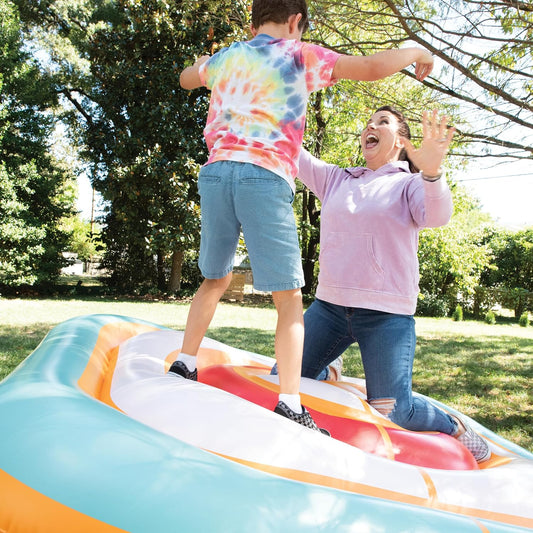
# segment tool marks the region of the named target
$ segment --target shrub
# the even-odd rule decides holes
[[[519,325],[522,327],[528,327],[529,325],[529,313],[526,311],[520,316],[519,321]]]
[[[492,325],[496,323],[496,319],[495,315],[493,311],[488,311],[485,315],[485,322],[488,324]]]
[[[420,293],[418,299],[416,314],[420,316],[437,317],[444,317],[448,316],[449,306],[448,308],[448,303],[445,298],[426,293]]]
[[[461,306],[459,305],[457,305],[454,312],[452,316],[452,319],[455,321],[462,321],[463,319],[463,310]]]

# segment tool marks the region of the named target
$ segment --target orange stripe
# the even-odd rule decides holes
[[[320,412],[338,417],[354,419],[385,427],[399,429],[404,429],[385,418],[375,416],[370,410],[359,410],[352,407],[340,404],[303,393],[301,393],[302,403],[307,407]],[[246,368],[238,367],[234,367],[234,371],[242,377],[268,390],[279,393],[279,385],[263,379],[250,373]],[[360,404],[365,405],[364,400]]]
[[[113,526],[68,507],[42,494],[14,478],[0,469],[0,485],[3,489],[0,501],[0,530],[12,533],[95,533],[116,533],[127,531]]]
[[[110,398],[110,387],[114,368],[116,364],[118,353],[118,348],[121,343],[134,336],[145,332],[158,330],[159,328],[151,326],[126,322],[118,322],[104,325],[100,330],[95,346],[90,356],[87,364],[83,372],[78,381],[78,384],[82,390],[91,396],[117,408]]]
[[[482,533],[490,533],[490,530],[485,526],[483,524],[476,520],[473,520],[480,529]]]
[[[198,370],[202,370],[204,368],[216,365],[225,365],[232,364],[232,360],[230,354],[221,350],[209,348],[200,348],[198,352],[198,359],[197,364]],[[173,350],[165,359],[165,367],[167,371],[170,366],[177,358],[181,350]],[[266,370],[270,370],[270,367],[251,358],[247,361],[247,365]]]
[[[273,466],[237,458],[208,450],[216,455],[246,466],[265,472],[293,480],[347,491],[366,496],[373,497],[405,504],[414,505],[453,513],[473,518],[489,520],[527,528],[533,528],[533,519],[518,516],[455,505],[447,504],[438,501],[438,495],[429,475],[419,468],[428,488],[428,497],[424,498],[368,485],[314,473],[299,470]],[[477,520],[476,524],[483,527]]]
[[[354,388],[358,391],[366,396],[367,392],[366,389],[367,388],[362,385],[340,381],[328,381],[328,384],[340,388],[349,392],[353,394],[355,394],[353,390]]]
[[[426,484],[427,489],[428,493],[428,499],[431,507],[435,505],[438,501],[437,493],[436,488],[429,474],[422,468],[418,468],[418,470]]]

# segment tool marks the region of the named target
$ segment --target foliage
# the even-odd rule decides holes
[[[69,244],[65,251],[75,253],[81,261],[89,261],[96,256],[101,256],[105,248],[101,238],[101,229],[99,225],[92,225],[91,222],[84,220],[77,214],[63,220],[62,227],[70,234]]]
[[[156,1],[142,3],[125,0],[117,3],[116,21],[95,32],[91,38],[88,48],[94,82],[90,98],[96,107],[84,131],[86,142],[93,154],[99,157],[104,170],[96,174],[95,186],[109,203],[104,237],[107,248],[104,264],[112,273],[110,282],[125,289],[146,285],[165,289],[168,285],[172,255],[197,246],[199,233],[199,205],[195,182],[199,166],[207,157],[202,137],[203,118],[207,113],[207,99],[205,90],[190,92],[179,89],[179,73],[196,56],[207,52],[232,30],[229,20],[213,18],[213,13],[205,9],[191,16],[184,12],[183,5]]]
[[[73,2],[56,0],[49,2],[21,3],[29,35],[48,52],[58,91],[71,107],[65,118],[69,120],[72,137],[85,149],[82,153],[89,165],[94,186],[106,201],[106,212],[103,218],[103,238],[107,249],[104,264],[111,272],[110,282],[119,289],[132,290],[140,286],[177,289],[185,251],[197,247],[199,235],[199,206],[195,182],[199,166],[207,157],[202,131],[207,111],[207,94],[205,90],[185,91],[179,87],[179,73],[199,55],[212,53],[228,39],[240,36],[247,15],[242,2],[184,1],[169,3],[163,0],[140,2],[136,0],[77,0]]]
[[[485,319],[484,319],[487,324],[492,325],[496,323],[496,319],[495,314],[493,311],[488,311],[485,315]]]
[[[438,295],[421,290],[418,296],[416,311],[417,316],[438,317],[446,317],[449,313],[449,302],[442,295]]]
[[[461,306],[459,305],[457,305],[452,317],[454,321],[462,321],[463,319],[463,310]]]
[[[37,284],[50,281],[56,277],[62,264],[60,253],[66,245],[68,236],[61,228],[61,219],[73,211],[74,200],[73,177],[69,170],[50,155],[47,142],[54,124],[53,116],[48,109],[57,105],[57,97],[52,88],[51,79],[40,72],[35,62],[25,50],[20,35],[18,14],[11,2],[0,0],[0,41],[3,45],[0,49],[0,202],[2,206],[0,212],[0,285],[12,287]]]
[[[439,60],[438,66],[430,77],[422,83],[434,93],[434,102],[461,104],[461,114],[455,122],[463,142],[454,149],[457,154],[481,156],[488,154],[521,158],[532,158],[533,110],[531,70],[533,62],[533,8],[529,2],[508,2],[461,0],[446,2],[435,0],[386,0],[382,2],[362,1],[351,4],[334,0],[316,0],[310,2],[319,23],[327,27],[329,40],[334,36],[343,50],[365,52],[369,46],[378,49],[415,43],[431,51]],[[362,29],[363,38],[353,38],[352,28]],[[337,24],[330,18],[332,13],[338,13],[341,21]],[[414,77],[413,69],[406,69],[407,75]]]
[[[485,268],[481,277],[481,284],[487,287],[498,287],[500,291],[500,302],[515,311],[515,317],[519,318],[526,309],[533,311],[533,227],[518,232],[496,231],[487,236],[487,241],[492,250],[493,258],[491,268]]]
[[[1,0],[3,50],[2,67],[17,73],[5,83],[16,85],[18,98],[36,105],[15,119],[31,129],[17,148],[22,178],[16,188],[7,162],[0,174],[1,191],[8,207],[2,220],[6,233],[19,235],[20,243],[9,242],[5,246],[23,248],[35,255],[47,253],[56,258],[53,238],[41,225],[31,226],[26,217],[27,235],[16,225],[29,209],[18,193],[36,186],[27,175],[41,176],[42,152],[53,119],[43,109],[62,102],[72,139],[81,146],[95,185],[107,202],[102,230],[107,249],[105,264],[112,272],[111,283],[123,290],[179,289],[176,272],[184,271],[181,264],[198,247],[199,209],[195,183],[198,168],[207,157],[201,134],[207,109],[206,91],[185,92],[178,88],[178,73],[195,58],[243,36],[248,15],[244,1],[215,0],[166,2],[162,0],[13,0],[20,10],[27,51],[39,50],[40,68],[21,51],[19,24],[10,22],[9,1]],[[391,104],[401,109],[410,121],[417,142],[421,110],[436,106],[450,114],[459,131],[451,154],[483,155],[487,152],[531,158],[531,75],[532,10],[528,3],[456,1],[452,4],[433,0],[341,2],[337,0],[309,0],[314,29],[305,38],[343,52],[364,55],[414,41],[433,51],[443,64],[424,83],[412,82],[413,68],[379,83],[342,82],[314,96],[310,103],[305,146],[327,161],[345,166],[362,164],[357,138],[367,117],[378,105]],[[465,310],[477,306],[476,292],[490,294],[485,288],[502,285],[517,312],[530,304],[521,297],[529,289],[521,284],[506,286],[493,278],[481,279],[504,269],[500,263],[493,270],[488,260],[497,255],[484,233],[479,207],[458,188],[454,189],[456,212],[449,226],[421,233],[421,294],[419,310],[424,306],[447,315],[459,301]],[[320,204],[299,184],[295,204],[300,230],[307,292],[315,290],[318,268]],[[4,116],[22,111],[4,100],[0,109],[0,139],[14,122]],[[18,253],[14,269],[29,281],[31,260]],[[43,199],[57,194],[44,191],[41,184],[38,194]],[[66,177],[50,171],[59,182]],[[31,206],[34,213],[45,208]]]
[[[450,222],[446,225],[439,228],[424,230],[420,233],[419,250],[420,274],[420,286],[422,294],[431,294],[436,298],[447,302],[447,314],[451,312],[457,302],[461,302],[463,308],[473,308],[474,296],[481,272],[488,267],[490,259],[490,249],[483,241],[483,226],[486,222],[475,200],[466,193],[461,187],[452,185],[452,192],[454,200],[454,213]]]
[[[530,314],[526,311],[520,316],[519,321],[519,325],[522,327],[528,327],[530,322],[529,315]]]

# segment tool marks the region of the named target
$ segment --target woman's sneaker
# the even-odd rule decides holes
[[[343,378],[341,374],[343,365],[343,359],[341,355],[328,365],[329,373],[328,380],[333,381],[339,381]]]
[[[302,406],[303,412],[298,414],[291,409],[283,402],[279,401],[274,411],[276,413],[281,415],[306,427],[314,430],[319,431],[328,436],[330,436],[330,434],[327,430],[322,428],[318,428],[316,424],[309,413],[304,406]]]
[[[470,427],[460,419],[454,416],[453,417],[457,422],[459,432],[462,425],[464,432],[459,435],[455,435],[455,438],[470,451],[478,463],[486,462],[491,456],[491,452],[486,441],[480,436]]]
[[[197,381],[197,369],[190,371],[185,364],[181,361],[177,360],[178,361],[173,362],[169,370],[171,372],[193,381]]]

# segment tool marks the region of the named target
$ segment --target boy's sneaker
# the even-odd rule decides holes
[[[274,411],[276,413],[281,415],[306,427],[314,430],[319,431],[328,436],[331,434],[325,429],[318,427],[305,407],[302,406],[303,412],[301,413],[297,413],[290,409],[283,401],[279,401]]]
[[[197,381],[197,369],[191,372],[187,367],[182,361],[177,360],[170,366],[169,372],[172,372],[185,378],[193,381]]]
[[[491,452],[485,440],[480,436],[470,427],[466,423],[454,416],[455,420],[458,421],[458,427],[463,426],[466,430],[460,435],[454,437],[465,446],[472,454],[478,463],[486,462],[491,456]]]

